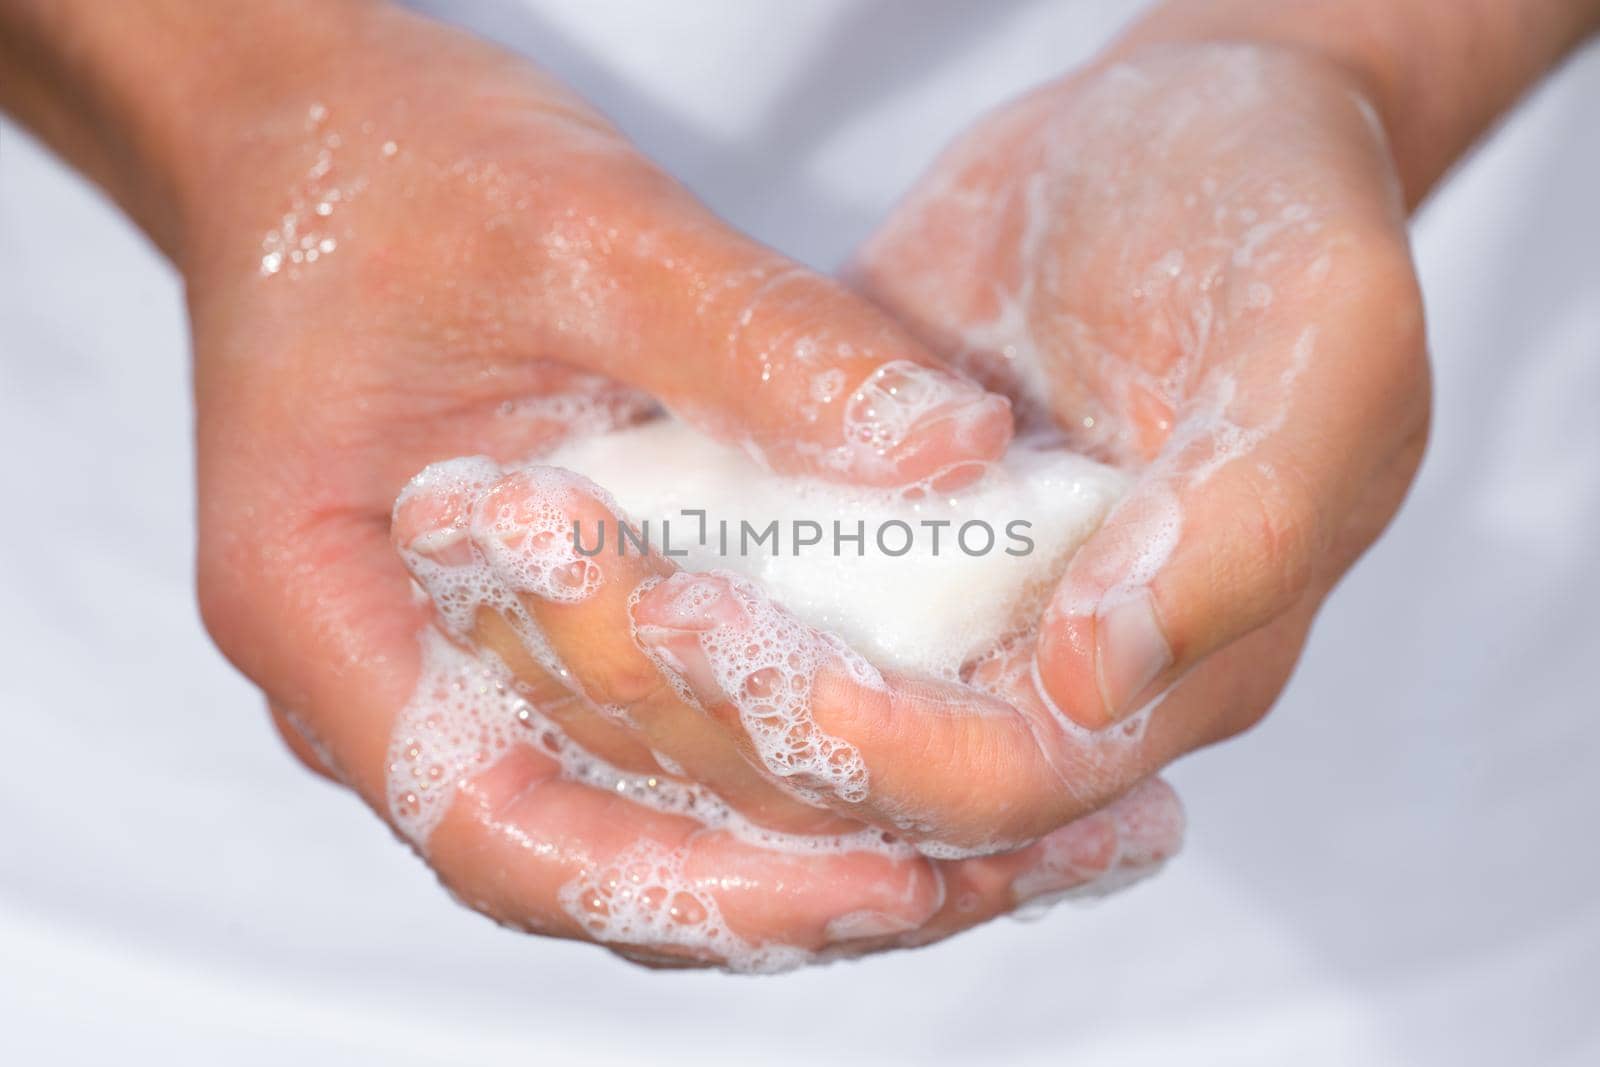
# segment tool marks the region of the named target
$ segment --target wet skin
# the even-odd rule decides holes
[[[1419,300],[1406,246],[1404,214],[1515,96],[1600,24],[1600,3],[1543,0],[1297,5],[1224,0],[1161,7],[1088,68],[1005,108],[962,137],[855,260],[848,286],[801,268],[722,225],[587,107],[515,56],[376,2],[288,0],[267,12],[168,0],[132,5],[0,0],[0,102],[109,191],[176,263],[186,282],[195,344],[202,612],[219,646],[266,694],[293,750],[394,821],[463,901],[510,926],[592,939],[649,964],[766,967],[936,940],[1033,899],[1151,869],[1178,846],[1182,814],[1154,771],[1259,719],[1283,685],[1320,602],[1399,506],[1425,440],[1429,399]],[[562,517],[607,508],[597,487],[520,467],[564,437],[646,417],[657,403],[780,470],[887,488],[928,480],[959,493],[1023,426],[1045,425],[1135,476],[1135,488],[1073,563],[1036,631],[973,663],[959,686],[874,671],[746,585],[681,575],[659,557],[525,581],[529,478],[554,477]],[[410,717],[435,686],[504,696],[523,735],[443,777],[449,800],[424,832],[404,813]],[[757,623],[803,645],[803,714],[786,722],[796,752],[827,754],[795,775],[757,741],[772,670],[731,678],[717,658],[727,636]],[[412,587],[463,559],[489,561],[508,596],[456,619]],[[398,493],[430,463],[474,454],[495,461],[481,482]],[[730,813],[686,812],[635,794],[670,781]],[[816,854],[795,844],[801,834],[856,842]]]

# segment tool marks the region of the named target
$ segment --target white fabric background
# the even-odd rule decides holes
[[[1343,1064],[1600,1064],[1600,848],[1595,844],[1600,570],[1600,259],[1599,52],[1591,51],[1526,106],[1429,208],[1415,229],[1438,372],[1437,435],[1416,490],[1394,528],[1330,601],[1298,676],[1269,722],[1240,741],[1182,762],[1172,773],[1191,810],[1192,842],[1162,877],[1094,909],[1061,911],[1039,924],[1000,923],[937,948],[770,980],[643,973],[590,948],[515,937],[458,908],[358,804],[302,772],[281,750],[251,689],[210,649],[193,608],[190,423],[181,294],[172,272],[102,200],[12,127],[0,128],[0,661],[0,1057],[6,1063],[383,1063],[896,1062]],[[438,2],[434,6],[539,58],[590,96],[736,224],[814,264],[834,266],[946,139],[984,108],[1086,56],[1129,12],[1124,4],[1038,1],[820,0],[794,3]]]

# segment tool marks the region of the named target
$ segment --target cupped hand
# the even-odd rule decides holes
[[[584,106],[521,62],[480,42],[386,8],[370,8],[332,54],[295,57],[304,94],[262,102],[239,121],[224,162],[194,184],[207,194],[187,208],[182,257],[194,331],[200,470],[200,595],[216,642],[265,692],[296,752],[357,792],[409,837],[459,897],[506,924],[553,935],[594,938],[651,962],[759,967],[940,937],[1037,896],[1152,865],[1174,847],[1180,826],[1171,794],[1156,783],[1114,808],[1009,856],[935,863],[849,817],[816,809],[764,778],[710,718],[662,703],[657,719],[639,711],[645,689],[669,687],[616,619],[640,574],[607,575],[606,594],[580,604],[518,602],[450,629],[450,612],[419,600],[390,542],[391,503],[413,473],[446,456],[522,461],[569,435],[625,423],[662,404],[708,433],[745,447],[775,469],[874,485],[962,486],[1005,448],[1012,426],[1006,401],[947,371],[903,329],[863,300],[725,228]],[[397,516],[396,537],[413,569],[447,562],[461,547],[449,497],[419,491]],[[640,690],[606,694],[530,653],[532,631],[505,628],[528,618],[586,674],[597,661]],[[498,471],[482,488],[515,510],[520,483]]]
[[[1317,609],[1339,578],[1393,517],[1419,464],[1428,426],[1429,386],[1420,298],[1408,250],[1403,202],[1382,127],[1357,78],[1307,52],[1238,45],[1163,43],[1133,38],[1081,74],[1042,89],[985,120],[955,145],[860,254],[854,272],[861,288],[960,368],[1015,398],[1021,427],[1048,425],[1084,450],[1135,473],[1136,485],[1073,559],[1043,619],[1030,672],[1036,693],[1060,718],[1093,730],[1142,724],[1136,751],[1079,778],[1092,797],[1109,796],[1182,752],[1235,733],[1259,719],[1285,684]]]
[[[863,288],[957,367],[1012,397],[1025,431],[1058,436],[1131,472],[1134,486],[1071,561],[1034,634],[1005,643],[950,685],[881,673],[769,602],[756,587],[727,577],[660,573],[627,584],[635,599],[594,605],[595,628],[636,634],[641,647],[579,671],[585,684],[606,693],[609,675],[648,677],[648,659],[676,682],[675,698],[719,724],[745,758],[801,800],[897,833],[934,856],[1021,846],[1109,803],[1179,755],[1243,729],[1261,717],[1286,682],[1315,612],[1338,579],[1393,516],[1415,471],[1425,439],[1429,396],[1419,297],[1408,251],[1403,206],[1384,132],[1356,77],[1307,53],[1259,47],[1128,42],[1082,74],[1040,90],[982,123],[954,147],[861,254],[853,273]],[[772,654],[799,646],[798,662]],[[486,558],[500,551],[479,534]]]

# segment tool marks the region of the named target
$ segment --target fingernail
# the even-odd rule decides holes
[[[667,678],[678,683],[701,707],[710,707],[727,699],[716,673],[700,643],[700,634],[740,621],[744,613],[719,579],[680,571],[650,587],[635,603],[632,611],[637,641]]]
[[[892,936],[913,930],[922,924],[906,916],[899,916],[871,909],[862,909],[831,919],[825,927],[825,937],[831,943],[853,940]]]
[[[600,490],[587,480],[557,467],[528,467],[502,479],[479,498],[472,512],[470,530],[472,540],[489,564],[496,578],[512,591],[559,603],[574,603],[587,599],[601,588],[605,577],[598,563],[579,554],[574,522],[588,510],[598,512],[586,525],[603,520],[606,512],[600,501]]]
[[[998,458],[1009,442],[1012,428],[1008,401],[954,375],[905,360],[883,364],[852,394],[845,408],[843,429],[846,443],[862,469],[883,468],[883,473],[911,481],[925,478],[960,460]]]
[[[1175,660],[1157,617],[1153,595],[1146,587],[1127,597],[1118,597],[1113,604],[1103,604],[1096,616],[1097,665],[1100,690],[1109,718],[1117,721],[1138,710],[1144,697],[1155,681]]]
[[[922,500],[932,496],[940,496],[956,492],[980,481],[990,471],[990,463],[975,460],[949,465],[901,490],[900,494],[903,499],[913,502]]]
[[[972,466],[961,463],[951,464],[952,456],[961,459],[972,457],[979,465],[978,474],[984,461],[1000,458],[1010,440],[1012,425],[1009,402],[998,396],[979,392],[972,399],[918,420],[894,452],[896,467],[903,477],[914,478],[937,476],[944,484],[940,492],[960,487],[959,475],[974,473]]]
[[[1037,909],[1066,898],[1097,897],[1119,890],[1150,876],[1181,847],[1184,830],[1183,808],[1174,791],[1162,779],[1149,779],[1106,808],[1047,835],[1036,846],[1035,864],[1012,880],[1013,903]]]
[[[1103,812],[1097,812],[1058,829],[1047,835],[1033,846],[1034,863],[1014,877],[1011,884],[1013,903],[1021,904],[1078,889],[1101,878],[1118,859],[1118,829],[1112,818]]]
[[[1173,789],[1163,779],[1148,779],[1109,809],[1117,823],[1121,849],[1121,862],[1128,866],[1146,867],[1164,862],[1181,849],[1185,833],[1186,819],[1182,803]]]
[[[470,457],[435,464],[416,475],[398,496],[391,518],[391,537],[402,555],[451,567],[467,565],[474,561],[468,538],[470,514],[475,501],[500,475],[500,469],[486,457]]]
[[[647,655],[666,678],[678,686],[680,694],[702,709],[722,703],[725,698],[715,672],[700,646],[696,634],[667,628],[640,625],[636,627],[636,634]]]

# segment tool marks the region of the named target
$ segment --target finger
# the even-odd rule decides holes
[[[646,391],[705,433],[750,449],[775,470],[878,486],[899,486],[935,479],[951,489],[976,477],[981,465],[1002,455],[1012,433],[1008,402],[951,372],[890,318],[831,278],[815,273],[732,231],[668,177],[602,130],[566,130],[567,150],[550,154],[544,177],[563,193],[528,264],[541,302],[554,312],[533,322],[541,349],[575,354],[584,366]]]
[[[626,872],[684,840],[673,836],[606,838],[641,810],[648,822],[665,817],[673,835],[685,830],[687,805],[586,756],[536,715],[527,718],[503,667],[482,662],[424,624],[420,609],[408,606],[403,586],[386,583],[388,548],[375,533],[369,545],[348,528],[324,536],[314,527],[252,574],[281,597],[259,596],[265,628],[249,662],[281,683],[342,776],[426,854],[461,900],[507,923],[548,933],[612,937],[633,957],[657,963],[712,962],[751,967],[793,963],[792,947],[807,951],[839,944],[875,945],[918,927],[942,907],[942,882],[925,860],[884,852],[881,838],[867,836],[865,849],[848,840],[783,836],[780,848],[754,846],[750,827],[708,833],[687,824],[691,840],[710,842],[667,857],[666,872],[653,878],[646,900],[673,900],[677,913],[647,906],[644,920],[619,925],[610,921],[606,894],[639,882]],[[574,917],[574,905],[588,889],[604,890],[594,928]],[[526,810],[535,786],[561,804]],[[407,792],[429,793],[426,812],[406,809]],[[705,893],[720,910],[722,926],[703,921]],[[644,852],[623,853],[643,839]]]
[[[771,785],[738,751],[724,731],[683,701],[634,640],[629,604],[639,590],[676,569],[656,553],[578,552],[573,530],[606,531],[615,539],[621,526],[599,487],[557,468],[533,467],[502,476],[494,465],[469,459],[436,465],[414,479],[397,504],[393,533],[402,557],[440,605],[443,617],[462,638],[495,653],[528,690],[556,678],[568,700],[535,701],[577,744],[627,771],[666,773],[709,784],[720,798],[766,826],[805,832],[838,832],[838,817],[795,801]]]
[[[970,686],[880,674],[833,637],[806,625],[769,600],[754,583],[728,573],[679,573],[657,583],[638,597],[633,613],[640,641],[662,670],[674,676],[710,718],[720,723],[748,757],[797,796],[905,836],[928,854],[942,857],[1013,850],[1109,801],[1175,752],[1166,721],[1134,736],[1094,735],[1056,719],[1032,688],[1028,645],[1009,651]]]
[[[520,681],[521,695],[579,745],[623,769],[645,774],[663,770],[631,726],[605,714],[586,697],[579,683],[545,641],[536,621],[526,613],[518,587],[534,580],[541,557],[549,567],[538,571],[537,585],[567,600],[584,594],[588,564],[570,550],[570,536],[556,528],[559,516],[540,514],[539,501],[528,494],[512,500],[509,488],[496,500],[509,511],[492,519],[504,523],[500,538],[486,542],[497,559],[520,561],[519,573],[496,572],[472,536],[474,510],[503,478],[501,468],[486,458],[475,457],[432,465],[411,480],[397,499],[390,531],[396,550],[416,581],[428,592],[444,626],[460,640],[491,652]],[[555,561],[563,545],[569,546],[565,559]]]
[[[1051,832],[1032,846],[1000,855],[935,863],[944,886],[943,902],[936,915],[914,930],[884,936],[871,930],[828,951],[828,956],[853,956],[889,949],[923,946],[1009,914],[1032,919],[1063,900],[1096,900],[1155,874],[1182,846],[1185,822],[1182,806],[1173,790],[1161,779],[1148,779],[1108,806]],[[834,923],[834,932],[844,932],[847,923]]]
[[[590,939],[647,962],[711,963],[742,970],[777,969],[805,962],[814,953],[866,928],[878,933],[901,932],[925,923],[942,904],[941,882],[926,861],[912,855],[865,850],[783,851],[754,844],[679,814],[654,810],[615,793],[564,778],[558,763],[529,748],[518,748],[464,786],[461,799],[429,840],[429,856],[449,886],[498,921],[541,934]]]
[[[1148,779],[1103,809],[1061,827],[1025,849],[1008,854],[938,864],[946,885],[945,904],[936,916],[905,940],[918,944],[941,939],[1001,915],[1017,912],[1035,913],[1063,900],[1100,897],[1151,875],[1181,848],[1185,823],[1182,805],[1170,786],[1160,779]]]
[[[413,481],[396,507],[395,543],[455,634],[495,652],[519,679],[552,675],[585,698],[558,724],[582,746],[626,770],[647,773],[662,766],[710,786],[722,799],[764,825],[815,833],[835,828],[818,806],[960,852],[1014,848],[1075,817],[1109,771],[1065,748],[1041,703],[908,679],[883,679],[833,638],[797,621],[749,582],[720,574],[688,574],[656,555],[578,552],[573,529],[618,532],[621,521],[596,486],[564,470],[536,466],[502,477],[494,464],[468,459],[434,466]]]
[[[839,939],[828,925],[842,916],[853,930],[863,916],[882,915],[882,929],[909,930],[939,907],[939,880],[925,860],[868,835],[860,845],[832,838],[771,837],[781,850],[749,840],[760,834],[743,823],[714,833],[684,812],[705,806],[669,796],[583,752],[523,700],[502,666],[479,660],[409,609],[404,586],[376,580],[398,570],[382,537],[351,556],[361,541],[342,530],[336,554],[309,530],[294,547],[324,561],[316,570],[293,564],[271,584],[289,593],[288,574],[310,579],[316,589],[257,602],[270,623],[253,662],[293,695],[292,703],[340,775],[424,854],[461,900],[501,920],[540,932],[604,939],[662,960],[754,967],[788,965]],[[627,923],[581,903],[587,890],[607,897],[633,883],[630,872],[639,860],[666,864]]]
[[[268,700],[268,710],[274,726],[285,745],[301,764],[313,773],[335,783],[340,783],[340,777],[325,747],[313,735],[303,716],[291,714]]]
[[[794,831],[821,833],[840,831],[840,820],[811,806],[798,804],[773,787],[739,752],[724,731],[686,703],[635,642],[630,603],[642,591],[678,569],[658,553],[598,553],[588,559],[578,553],[573,530],[610,531],[613,538],[620,536],[621,522],[602,491],[582,477],[556,468],[528,468],[501,479],[480,498],[473,511],[472,537],[494,578],[508,587],[538,633],[539,642],[582,694],[637,730],[648,747],[682,776],[711,786],[722,799],[766,825]]]
[[[1018,179],[1046,167],[1035,133],[1057,105],[1048,93],[1035,93],[992,114],[981,127],[950,144],[841,271],[852,287],[891,314],[944,360],[1011,401],[1019,427],[1062,430],[1050,413],[1063,383],[1042,372],[1041,347],[1028,328],[1029,300],[1042,284],[1030,277],[1031,264],[1047,234],[1041,223],[1058,214],[1042,201],[1043,185]],[[1070,314],[1056,317],[1062,329],[1080,329],[1082,321]],[[1069,425],[1069,434],[1075,442],[1082,436]]]
[[[1207,375],[1175,414],[1166,409],[1156,421],[1170,428],[1160,452],[1096,534],[1077,551],[1043,618],[1037,669],[1046,693],[1063,713],[1089,728],[1099,728],[1137,712],[1207,656],[1280,615],[1303,596],[1337,536],[1342,522],[1378,471],[1426,416],[1417,379],[1427,374],[1418,319],[1398,309],[1412,304],[1390,297],[1415,285],[1402,249],[1387,270],[1370,262],[1365,285],[1385,289],[1385,303],[1374,309],[1369,296],[1323,293],[1314,325],[1265,324],[1246,353]]]

